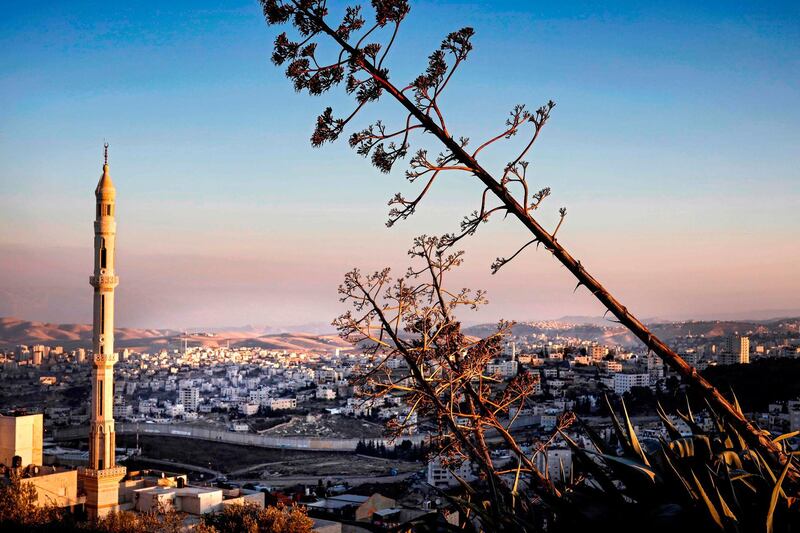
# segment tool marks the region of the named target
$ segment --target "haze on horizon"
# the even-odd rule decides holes
[[[416,190],[402,179],[403,164],[385,177],[349,149],[345,141],[313,150],[308,141],[318,112],[345,99],[330,94],[316,100],[295,93],[269,59],[274,33],[265,26],[256,1],[231,2],[227,8],[201,2],[81,2],[8,5],[0,22],[0,140],[0,315],[52,322],[90,322],[93,191],[101,172],[103,139],[109,140],[111,173],[117,188],[118,256],[117,322],[120,326],[163,328],[326,323],[343,310],[335,291],[345,271],[356,266],[368,271],[390,264],[403,273],[412,237],[455,230],[461,217],[476,208],[480,190],[474,182],[448,177],[411,220],[386,229],[387,200],[396,192]],[[469,24],[476,29],[475,50],[443,101],[453,132],[477,139],[496,132],[515,103],[537,106],[552,98],[558,104],[531,158],[537,184],[554,189],[540,216],[550,228],[563,204],[569,213],[558,239],[636,314],[644,318],[729,317],[800,309],[800,150],[800,6],[795,2],[705,2],[701,5],[625,2],[595,3],[415,1],[389,65],[395,79],[411,79],[425,68],[427,55],[447,32]],[[493,277],[488,269],[495,257],[510,255],[525,239],[517,224],[494,221],[465,243],[467,262],[451,284],[488,288],[490,305],[467,319],[471,322],[603,314],[598,304],[582,289],[573,295],[573,280],[546,252],[529,250]],[[487,166],[501,168],[509,153],[500,148],[486,154]]]

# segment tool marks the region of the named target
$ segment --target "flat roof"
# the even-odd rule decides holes
[[[362,503],[366,501],[371,497],[367,496],[351,494],[341,494],[343,495],[331,496],[329,499],[344,501],[355,503]]]

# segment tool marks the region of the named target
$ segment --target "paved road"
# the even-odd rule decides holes
[[[250,466],[230,472],[228,475],[231,476],[235,476],[245,474],[249,472],[257,470],[261,470],[269,466],[278,464],[284,464],[285,461],[274,461]]]
[[[336,482],[346,481],[352,485],[356,485],[366,483],[395,483],[406,479],[416,472],[407,472],[392,476],[367,476],[363,475],[353,476],[340,475],[332,476],[297,476],[275,477],[257,478],[231,479],[229,481],[241,484],[257,481],[267,485],[282,487],[290,486],[299,484],[314,485],[321,479],[325,482],[329,481]]]
[[[225,475],[223,473],[209,468],[185,463],[152,458],[144,456],[137,456],[131,459],[139,461],[172,467],[174,469],[181,469],[204,473],[212,475],[214,478]]]

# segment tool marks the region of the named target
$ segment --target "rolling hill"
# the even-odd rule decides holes
[[[210,333],[187,333],[185,338],[189,346],[198,346],[219,347],[223,346],[238,347],[243,346],[292,351],[332,351],[338,348],[351,349],[351,345],[342,340],[337,335],[317,335],[299,332],[295,333],[263,334],[263,330],[253,328],[248,330],[221,330]],[[34,344],[61,345],[68,349],[80,347],[88,348],[91,344],[92,328],[90,324],[57,324],[31,321],[10,317],[0,317],[0,349],[9,349],[21,344],[30,345]],[[166,329],[118,328],[114,331],[116,348],[128,348],[144,351],[152,351],[164,348],[178,348],[182,341],[182,332]]]

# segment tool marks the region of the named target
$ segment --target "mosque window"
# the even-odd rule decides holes
[[[100,331],[103,332],[105,328],[104,329],[105,309],[105,295],[101,295],[100,300],[100,308],[99,312],[100,326]],[[101,352],[102,354],[102,349]]]

